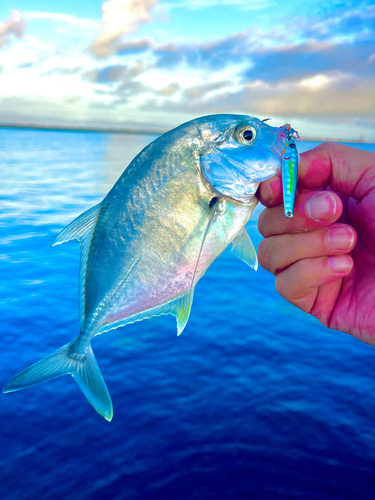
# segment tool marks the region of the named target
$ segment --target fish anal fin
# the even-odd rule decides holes
[[[75,239],[81,242],[87,238],[91,233],[98,219],[99,214],[101,206],[101,202],[99,204],[91,208],[83,213],[66,227],[62,230],[55,240],[52,246],[58,245],[71,240]]]
[[[237,235],[233,241],[231,250],[234,255],[251,267],[255,270],[259,269],[258,268],[258,263],[257,254],[253,244],[245,228],[243,228]]]
[[[193,300],[194,288],[190,288],[190,289],[172,301],[136,314],[132,316],[121,319],[112,323],[103,324],[98,331],[97,334],[102,334],[111,330],[122,327],[135,322],[163,315],[172,315],[176,317],[177,323],[177,335],[180,335],[184,329],[188,321]]]

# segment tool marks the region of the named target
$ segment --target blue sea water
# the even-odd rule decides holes
[[[0,396],[0,499],[5,500],[121,500],[185,500],[330,499],[373,499],[375,495],[375,349],[341,333],[327,329],[286,302],[275,291],[273,277],[262,269],[254,272],[226,250],[197,285],[190,322],[180,338],[176,336],[175,318],[165,316],[127,326],[94,339],[93,348],[114,402],[114,420],[109,424],[92,409],[71,377],[64,377],[27,390]],[[2,129],[0,133],[0,245],[1,377],[3,384],[17,372],[68,342],[78,334],[77,288],[79,253],[77,241],[50,248],[58,232],[80,213],[100,201],[135,154],[154,138],[146,136]],[[247,227],[256,246],[261,239],[255,224],[259,209]],[[374,151],[374,145],[358,145]]]

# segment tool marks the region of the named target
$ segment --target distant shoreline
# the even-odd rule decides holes
[[[161,135],[168,131],[168,129],[158,130],[154,130],[124,129],[109,127],[98,128],[96,127],[64,126],[54,125],[56,126],[43,125],[21,124],[8,123],[0,122],[0,128],[14,129],[35,130],[57,131],[102,133],[121,134],[152,135]],[[375,143],[375,140],[365,139],[364,140],[358,139],[351,139],[331,137],[310,137],[304,136],[302,140],[316,142],[335,142],[342,143],[365,144],[371,144]]]
[[[8,123],[0,122],[0,128],[16,129],[35,130],[59,131],[78,132],[108,133],[121,134],[128,134],[151,135],[160,135],[166,132],[166,129],[160,130],[153,130],[125,129],[119,129],[111,127],[105,127],[101,128],[93,127],[67,126],[61,126],[57,125],[53,126],[45,125],[20,124]]]

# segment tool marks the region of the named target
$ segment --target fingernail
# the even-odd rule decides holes
[[[353,230],[348,226],[333,226],[328,229],[327,238],[329,246],[334,250],[348,250],[353,246],[355,237]]]
[[[346,255],[341,255],[343,256],[332,256],[328,258],[328,264],[332,270],[336,273],[348,273],[351,269],[353,265],[353,261],[350,257]]]
[[[335,212],[337,205],[335,197],[330,192],[323,192],[315,195],[309,199],[306,205],[306,212],[308,217],[316,221],[325,221],[330,219]]]
[[[262,187],[262,197],[265,202],[270,203],[272,202],[274,198],[273,191],[269,182],[265,182]]]

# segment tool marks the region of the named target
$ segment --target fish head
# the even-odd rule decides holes
[[[257,190],[259,183],[273,176],[281,165],[285,131],[279,127],[271,127],[266,123],[254,117],[243,115],[211,115],[198,124],[198,129],[201,147],[199,151],[201,172],[205,181],[214,192],[242,203],[250,203]]]

